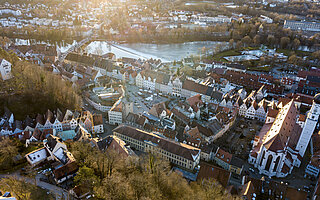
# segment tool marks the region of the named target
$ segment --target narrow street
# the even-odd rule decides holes
[[[0,179],[8,177],[13,177],[19,180],[24,181],[31,184],[35,185],[42,188],[46,190],[55,196],[57,200],[64,199],[74,199],[67,193],[69,192],[57,186],[41,181],[40,180],[40,175],[36,174],[36,179],[22,176],[18,173],[20,172],[13,172],[15,173],[7,174],[0,174]]]

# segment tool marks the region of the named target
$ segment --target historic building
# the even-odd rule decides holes
[[[260,174],[264,174],[268,176],[284,177],[291,173],[294,166],[299,167],[317,123],[320,112],[320,93],[314,97],[312,109],[308,112],[308,114],[305,122],[302,128],[297,122],[299,117],[298,109],[293,100],[281,107],[279,111],[275,115],[269,113],[266,122],[260,131],[259,135],[255,137],[253,145],[248,161],[258,169]]]

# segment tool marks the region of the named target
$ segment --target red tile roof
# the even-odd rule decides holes
[[[200,168],[199,172],[197,176],[197,181],[200,181],[204,179],[212,179],[216,180],[224,187],[226,187],[228,184],[231,174],[232,173],[228,171],[213,165],[208,164],[203,162],[200,163]]]

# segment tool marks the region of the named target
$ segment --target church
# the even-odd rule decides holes
[[[280,102],[276,109],[269,109],[265,123],[260,132],[254,139],[253,147],[248,158],[248,162],[258,169],[260,174],[266,175],[270,177],[276,176],[277,177],[284,177],[291,173],[294,167],[300,167],[301,162],[317,124],[320,113],[320,94],[318,94],[314,97],[312,107],[308,112],[304,123],[297,123],[299,120],[299,113],[296,105],[293,100],[285,104],[285,103]]]

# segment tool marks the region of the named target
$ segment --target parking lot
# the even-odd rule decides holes
[[[129,84],[126,88],[129,101],[134,102],[134,110],[133,108],[134,113],[141,113],[145,111],[149,111],[152,106],[153,105],[158,103],[167,101],[169,99],[163,96],[159,96],[162,94],[154,91],[144,90],[136,86],[130,85]]]

